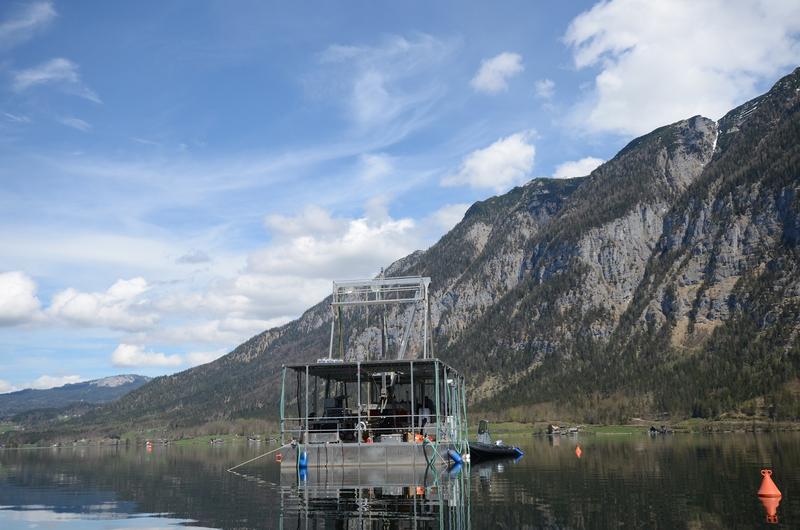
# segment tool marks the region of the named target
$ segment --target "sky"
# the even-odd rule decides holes
[[[260,331],[288,322],[328,294],[333,279],[367,277],[412,251],[429,247],[460,220],[469,205],[539,177],[564,178],[586,175],[638,135],[699,113],[716,120],[731,108],[763,92],[797,65],[800,54],[800,3],[757,0],[556,2],[305,2],[193,1],[83,2],[10,0],[0,3],[0,392],[49,387],[121,373],[167,374],[213,360]]]

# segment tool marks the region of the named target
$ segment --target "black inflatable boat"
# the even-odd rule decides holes
[[[524,452],[518,447],[506,445],[502,441],[492,442],[490,437],[487,420],[480,420],[479,425],[477,441],[470,441],[469,444],[471,461],[478,462],[492,459],[507,458],[517,458],[523,456]]]
[[[477,462],[493,459],[502,458],[515,458],[524,454],[522,450],[517,447],[505,445],[487,444],[479,442],[469,442],[470,452],[470,457],[472,461]]]

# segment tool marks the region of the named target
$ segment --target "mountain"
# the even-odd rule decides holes
[[[430,248],[402,258],[385,269],[388,276],[418,274],[432,277],[432,320],[437,355],[467,375],[472,411],[503,411],[503,416],[521,419],[568,417],[590,422],[624,421],[632,416],[669,414],[674,417],[769,413],[772,417],[800,419],[800,136],[800,68],[781,80],[767,93],[729,112],[718,122],[699,115],[658,129],[633,141],[586,177],[566,180],[536,179],[503,195],[474,204],[458,225]],[[291,323],[258,334],[215,362],[154,380],[113,403],[90,412],[72,424],[75,429],[109,429],[111,425],[155,424],[179,427],[221,419],[276,416],[281,364],[314,360],[327,354],[331,313],[325,299]],[[344,345],[348,357],[362,357],[368,349],[376,352],[381,331],[375,318],[364,331],[347,335]],[[387,312],[388,334],[396,341],[405,315],[396,307]],[[420,352],[419,344],[410,343],[409,356]]]
[[[138,388],[150,381],[149,377],[125,374],[71,384],[45,390],[27,389],[9,393],[0,394],[0,418],[7,418],[17,414],[37,409],[45,409],[62,408],[78,404],[98,404],[113,401]]]

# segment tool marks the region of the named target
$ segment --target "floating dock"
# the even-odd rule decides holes
[[[469,451],[464,378],[456,370],[428,354],[432,351],[429,327],[428,277],[404,277],[334,283],[332,302],[333,315],[329,356],[314,363],[283,366],[280,414],[281,444],[290,444],[281,453],[281,466],[309,467],[386,466],[424,466],[469,461]],[[369,306],[384,306],[384,313],[373,311],[373,320],[379,320],[381,328],[381,350],[379,359],[345,360],[345,341],[344,322],[352,323],[362,316],[370,323]],[[394,350],[386,332],[385,307],[391,304],[411,304],[405,329],[397,338]],[[416,358],[409,349],[412,328],[421,330],[422,340],[416,343]],[[339,355],[334,357],[334,344],[338,344]],[[421,323],[414,320],[421,316]]]

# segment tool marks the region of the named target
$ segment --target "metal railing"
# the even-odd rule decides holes
[[[418,414],[414,415],[419,421],[415,423],[411,421],[412,414],[393,414],[368,416],[358,416],[354,414],[339,416],[283,417],[284,424],[283,433],[288,434],[297,433],[297,440],[306,440],[304,435],[336,433],[341,441],[341,433],[353,433],[355,442],[363,436],[355,436],[359,433],[372,436],[378,436],[384,434],[403,434],[408,433],[429,435],[433,434],[434,439],[442,441],[457,441],[462,433],[457,424],[457,416],[452,415],[444,416],[445,422],[428,421],[429,417],[434,418],[436,414]],[[400,425],[379,425],[398,420],[410,420]],[[335,426],[311,427],[316,424],[335,424]],[[346,426],[353,423],[353,427]]]

